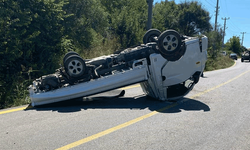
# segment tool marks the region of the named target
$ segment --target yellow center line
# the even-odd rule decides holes
[[[249,73],[250,71],[250,70],[248,71],[247,71],[229,80],[221,84],[207,90],[199,93],[189,98],[191,98],[192,99],[199,96],[204,95],[204,94],[214,90],[218,88],[231,82],[246,74],[247,73]]]
[[[160,109],[152,112],[150,113],[137,118],[124,123],[108,129],[106,130],[93,135],[82,139],[78,141],[72,143],[64,146],[60,148],[56,149],[57,150],[67,150],[78,146],[96,139],[111,133],[126,127],[136,123],[150,117],[155,115],[159,113],[167,110],[178,105],[178,103],[174,103],[170,105]],[[223,83],[219,85],[202,92],[199,93],[193,96],[189,97],[190,99],[194,99],[194,98],[205,94],[220,87],[229,83],[233,81],[247,73],[250,72],[250,70],[243,73],[232,79],[228,80],[228,81]],[[185,103],[185,100],[184,101]]]
[[[111,128],[106,130],[93,135],[80,140],[67,145],[57,149],[55,150],[67,150],[71,148],[73,148],[88,142],[96,139],[121,129],[136,123],[150,117],[155,115],[160,112],[157,112],[159,111],[163,111],[173,107],[177,105],[177,103],[175,103],[173,104],[168,106],[161,109],[157,111],[154,111],[152,112],[137,118],[124,123]]]

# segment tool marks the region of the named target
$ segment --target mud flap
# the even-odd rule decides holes
[[[197,84],[198,83],[200,78],[201,72],[195,72],[193,76],[194,80],[194,83]]]

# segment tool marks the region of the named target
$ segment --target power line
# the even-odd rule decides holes
[[[226,0],[224,0],[226,8],[226,12],[228,15],[228,9]]]
[[[240,30],[238,31],[242,30],[233,23],[235,22],[229,21],[229,24],[233,27],[235,28],[233,29]]]
[[[210,1],[205,0],[208,4],[214,8],[214,5],[209,2]]]
[[[238,31],[231,30],[229,27],[228,31],[232,33],[238,33]]]
[[[211,4],[209,1],[205,0],[207,3],[214,7],[214,4]]]

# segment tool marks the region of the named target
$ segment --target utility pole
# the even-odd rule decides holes
[[[241,32],[242,36],[242,41],[241,46],[243,46],[244,34],[247,32]]]
[[[219,6],[218,7],[219,4],[219,0],[217,0],[216,10],[215,23],[214,31],[217,31],[217,21]],[[215,40],[213,43],[212,53],[212,57],[215,57]]]
[[[229,20],[230,18],[231,17],[226,18],[226,17],[223,19],[223,18],[221,19],[224,20],[224,27],[223,36],[222,44],[224,45],[225,32],[226,26],[226,20]]]
[[[217,0],[216,12],[215,23],[215,31],[217,31],[217,20],[219,8],[218,4],[219,6],[219,0]]]
[[[148,16],[147,29],[148,30],[152,28],[152,11],[153,1],[155,0],[146,0],[148,4]]]

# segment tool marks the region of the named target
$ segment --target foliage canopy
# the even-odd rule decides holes
[[[242,51],[243,53],[243,48],[241,46],[240,42],[240,38],[235,36],[233,36],[233,37],[229,39],[229,41],[225,44],[227,49],[239,55],[241,54]]]
[[[192,36],[196,34],[201,33],[203,34],[212,30],[212,26],[209,22],[210,19],[209,12],[202,8],[201,4],[197,2],[191,1],[193,2],[184,2],[176,5],[174,1],[167,1],[163,2],[163,0],[161,3],[157,3],[153,11],[153,15],[154,19],[153,23],[154,27],[163,31],[167,29],[174,29],[185,35]]]

